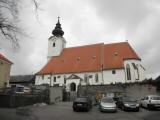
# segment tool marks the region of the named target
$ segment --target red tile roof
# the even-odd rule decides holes
[[[123,65],[123,61],[126,59],[136,59],[140,60],[140,59],[136,53],[129,44],[128,42],[119,42],[121,43],[106,44],[105,43],[103,52],[104,56],[103,67],[104,65],[103,69],[108,69],[121,68],[125,67]]]
[[[5,61],[11,64],[13,63],[5,57],[5,56],[0,53],[0,59]]]
[[[112,69],[123,68],[123,60],[126,59],[136,59],[140,60],[140,58],[138,56],[128,43],[129,42],[120,42],[122,43],[104,44],[97,44],[81,46],[77,47],[65,48],[61,54],[60,56],[52,57],[52,59],[37,73],[40,74],[52,74],[71,73],[90,72],[97,71],[101,71],[103,65],[103,69]]]

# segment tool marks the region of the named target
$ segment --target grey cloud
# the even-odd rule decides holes
[[[146,0],[101,0],[101,2],[94,0],[93,4],[97,10],[97,14],[102,18],[105,20],[109,20],[109,21],[113,22],[113,26],[116,25],[119,27],[124,27],[130,29],[130,28],[132,29],[138,25],[144,19],[150,14],[152,10],[148,7],[147,2]]]
[[[29,73],[36,72],[41,69],[46,62],[48,37],[50,37],[52,29],[54,28],[57,21],[57,16],[61,16],[61,21],[62,27],[65,33],[64,36],[68,42],[66,46],[74,46],[86,44],[92,44],[101,42],[110,43],[113,39],[117,38],[118,31],[122,30],[125,33],[126,37],[133,46],[142,59],[142,61],[147,70],[147,74],[151,75],[155,74],[159,72],[160,64],[159,65],[160,58],[159,54],[160,48],[160,33],[159,35],[160,27],[160,9],[156,6],[160,6],[160,1],[156,0],[84,0],[78,1],[72,0],[68,1],[64,0],[47,0],[42,3],[41,7],[43,10],[39,12],[39,17],[40,25],[35,20],[34,15],[29,15],[34,11],[28,10],[32,8],[26,8],[27,10],[21,11],[22,27],[26,27],[27,33],[31,34],[32,38],[22,38],[23,40],[21,48],[19,53],[14,54],[8,50],[8,54],[14,63],[12,70],[12,74],[25,74]],[[8,49],[6,45],[6,49]]]

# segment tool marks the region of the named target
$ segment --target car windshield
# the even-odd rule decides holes
[[[155,96],[150,99],[154,100],[160,100],[160,96]]]
[[[115,101],[111,98],[104,98],[103,97],[102,102],[110,103],[113,103]]]
[[[81,102],[86,102],[87,100],[87,98],[78,98],[74,101]]]
[[[123,97],[123,99],[121,100],[126,101],[132,101],[130,102],[135,101],[137,101],[135,99],[128,97]]]

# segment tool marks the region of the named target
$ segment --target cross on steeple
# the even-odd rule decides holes
[[[60,18],[58,15],[58,23]]]

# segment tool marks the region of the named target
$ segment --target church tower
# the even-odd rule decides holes
[[[59,17],[58,16],[58,21],[56,25],[54,30],[52,32],[53,36],[51,36],[48,40],[48,54],[47,58],[48,62],[53,56],[59,56],[63,50],[66,46],[66,41],[63,37],[64,33],[61,27],[61,25],[59,21]]]

